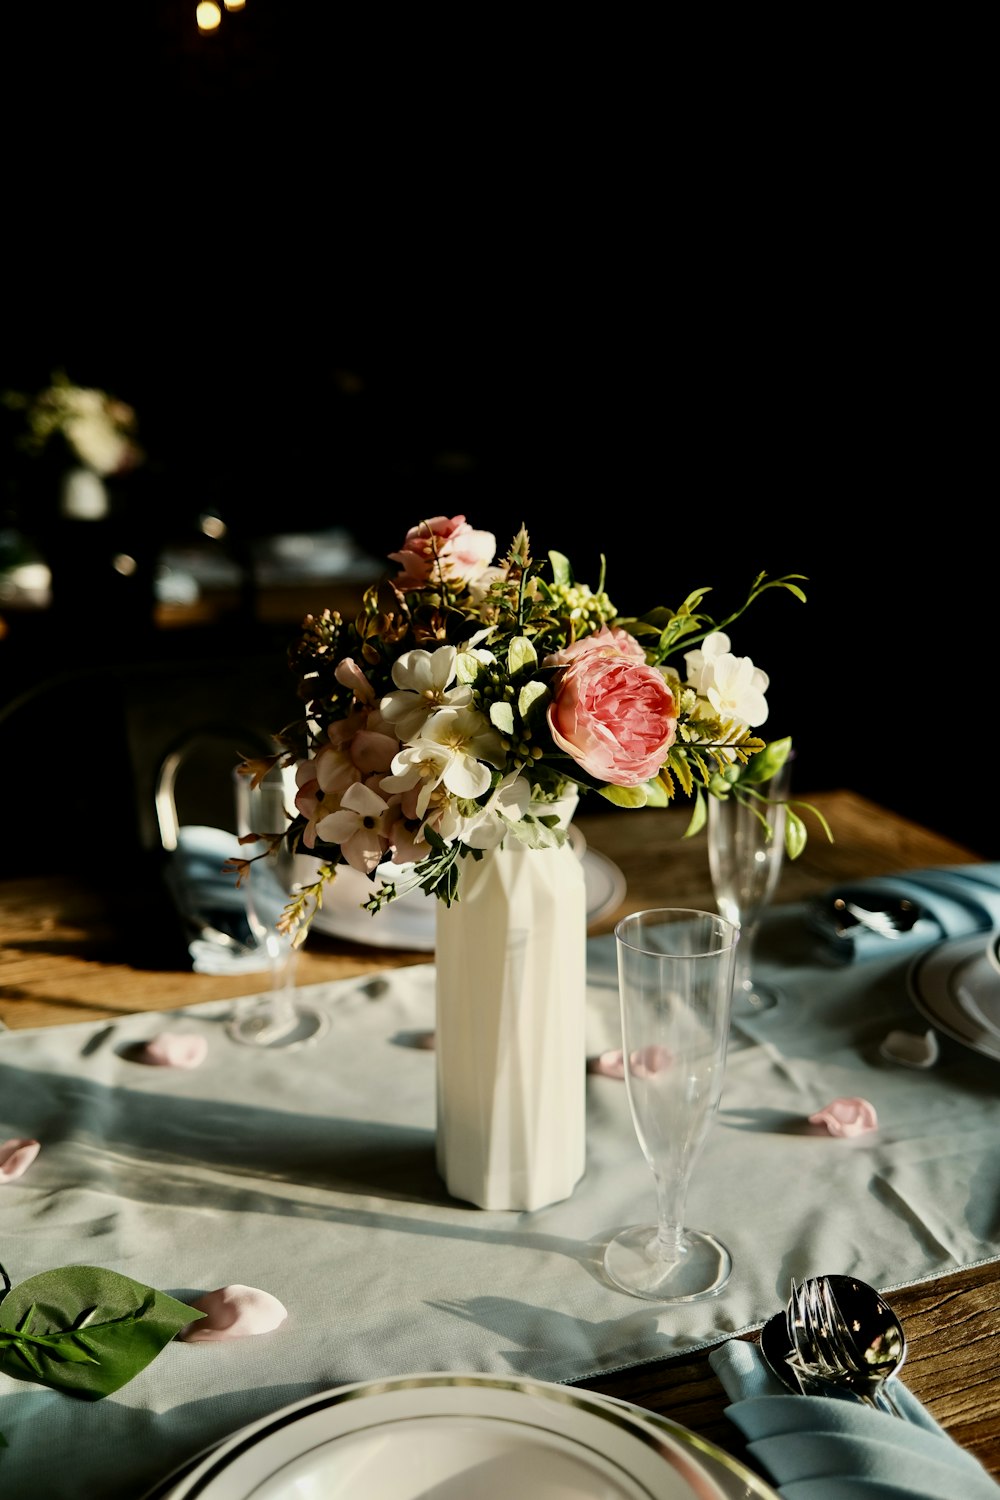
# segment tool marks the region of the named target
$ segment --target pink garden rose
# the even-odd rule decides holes
[[[545,666],[565,664],[555,678],[553,699],[548,708],[548,723],[554,742],[595,779],[614,785],[635,786],[656,776],[676,735],[677,710],[674,696],[660,671],[646,664],[641,647],[626,631],[604,629],[545,659]]]
[[[399,563],[402,571],[395,580],[396,587],[405,592],[441,582],[452,586],[469,584],[478,578],[492,562],[496,551],[496,540],[494,534],[474,529],[466,522],[464,514],[452,518],[434,517],[423,521],[408,531],[402,550],[388,554],[390,560]]]

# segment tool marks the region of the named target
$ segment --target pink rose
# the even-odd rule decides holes
[[[645,653],[636,638],[619,627],[610,628],[605,625],[599,630],[578,640],[571,645],[547,656],[543,662],[543,667],[564,667],[584,656],[596,652],[606,655],[619,655],[645,664]]]
[[[396,587],[405,592],[429,585],[466,585],[477,579],[492,562],[496,549],[496,540],[493,534],[472,529],[462,515],[453,518],[435,517],[423,521],[408,531],[402,550],[388,555],[390,560],[399,563],[401,570],[395,581]]]
[[[646,664],[640,647],[625,631],[603,629],[556,656],[570,661],[555,678],[554,696],[546,715],[555,745],[568,753],[583,769],[602,782],[622,786],[635,786],[652,778],[662,766],[676,733],[676,702],[661,672]]]

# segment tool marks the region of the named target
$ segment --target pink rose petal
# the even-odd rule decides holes
[[[624,1057],[621,1049],[608,1051],[590,1059],[588,1066],[590,1072],[618,1079],[624,1079]]]
[[[239,1284],[233,1284],[215,1290],[190,1303],[192,1307],[207,1314],[204,1318],[188,1325],[177,1337],[184,1342],[218,1341],[271,1332],[283,1324],[287,1317],[287,1310],[279,1300],[265,1291]]]
[[[167,1032],[153,1038],[138,1052],[138,1060],[149,1065],[185,1068],[194,1068],[202,1063],[207,1053],[207,1039],[202,1035],[194,1033]]]
[[[809,1116],[809,1123],[824,1126],[830,1135],[840,1137],[851,1137],[873,1131],[877,1128],[877,1115],[874,1106],[864,1098],[836,1098],[824,1108]]]
[[[651,1044],[641,1049],[637,1049],[630,1054],[630,1066],[633,1076],[640,1078],[647,1078],[668,1068],[672,1061],[672,1054],[667,1048],[657,1044]]]
[[[13,1138],[0,1142],[0,1184],[19,1178],[33,1162],[40,1149],[40,1144],[37,1140],[26,1138]]]

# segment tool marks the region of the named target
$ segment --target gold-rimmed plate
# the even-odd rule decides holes
[[[209,1452],[167,1487],[152,1491],[155,1500],[353,1500],[416,1500],[432,1494],[439,1500],[509,1500],[512,1495],[528,1495],[537,1500],[701,1500],[778,1500],[773,1490],[746,1466],[685,1428],[625,1402],[549,1382],[471,1374],[428,1373],[342,1386],[296,1403],[241,1430]]]
[[[913,960],[908,971],[909,992],[917,1009],[937,1030],[982,1054],[1000,1061],[1000,971],[992,956],[997,939],[995,934],[989,938],[980,933],[936,944]]]

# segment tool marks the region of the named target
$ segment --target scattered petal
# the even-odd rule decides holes
[[[19,1178],[33,1162],[40,1149],[40,1144],[37,1140],[25,1138],[13,1138],[0,1142],[0,1184]]]
[[[166,1032],[154,1037],[137,1052],[137,1060],[150,1065],[185,1068],[195,1068],[203,1062],[207,1052],[207,1039],[202,1035],[195,1033]]]
[[[664,1070],[670,1066],[673,1060],[673,1055],[666,1047],[656,1044],[651,1044],[630,1054],[630,1070],[636,1078],[646,1078]]]
[[[286,1321],[287,1311],[283,1304],[268,1292],[239,1284],[234,1284],[214,1290],[188,1304],[205,1314],[204,1318],[189,1325],[177,1335],[179,1340],[187,1342],[224,1340],[271,1332]]]
[[[886,1060],[917,1069],[928,1069],[936,1063],[940,1054],[940,1046],[935,1032],[929,1028],[925,1033],[919,1034],[897,1030],[891,1031],[880,1045],[880,1054]]]
[[[618,1079],[624,1079],[624,1058],[622,1049],[615,1049],[601,1054],[588,1060],[588,1070],[593,1073]]]
[[[842,1097],[834,1100],[824,1108],[809,1116],[809,1123],[824,1126],[830,1135],[840,1137],[852,1137],[875,1130],[877,1126],[877,1115],[874,1106],[866,1099]]]

